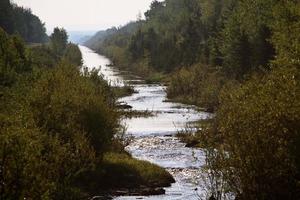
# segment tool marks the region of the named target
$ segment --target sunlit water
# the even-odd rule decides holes
[[[147,110],[156,113],[153,117],[142,117],[130,119],[126,119],[122,122],[127,125],[127,133],[133,136],[133,142],[125,148],[136,158],[146,160],[159,165],[167,169],[174,177],[176,181],[171,187],[165,188],[167,194],[163,195],[145,197],[141,196],[128,196],[117,197],[114,199],[121,200],[145,199],[152,200],[172,200],[178,199],[192,200],[197,199],[204,194],[203,185],[200,181],[202,175],[200,169],[204,165],[205,159],[204,153],[200,149],[186,148],[174,135],[180,130],[184,129],[188,123],[209,117],[209,113],[199,112],[192,106],[176,103],[166,102],[166,94],[164,86],[157,84],[133,84],[136,93],[131,96],[118,100],[131,106],[135,110],[142,111]],[[106,80],[116,85],[121,85],[133,82],[139,82],[138,76],[127,79],[122,78],[119,71],[109,66],[110,60],[95,53],[86,47],[80,46],[83,58],[84,65],[90,69],[100,67],[100,71]]]

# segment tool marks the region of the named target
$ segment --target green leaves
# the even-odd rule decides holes
[[[9,0],[2,0],[0,3],[0,27],[4,29],[7,33],[12,34],[19,34],[26,42],[33,43],[41,43],[45,42],[48,38],[44,25],[37,16],[33,15],[31,11],[31,10],[23,8],[11,3]]]
[[[279,2],[273,9],[273,17],[274,19],[271,24],[272,30],[273,31],[272,42],[276,50],[277,55],[275,63],[278,65],[300,65],[300,38],[299,34],[300,26],[300,3],[297,1],[288,1],[284,2]]]
[[[300,169],[295,155],[299,152],[298,147],[293,145],[299,140],[299,125],[300,119],[298,113],[300,112],[299,95],[300,94],[299,79],[295,79],[299,74],[298,68],[294,67],[289,69],[282,67],[263,77],[256,77],[237,88],[231,91],[225,90],[220,97],[220,106],[217,113],[217,121],[219,133],[225,146],[225,152],[219,151],[220,154],[227,154],[231,155],[225,160],[227,164],[220,167],[219,170],[226,174],[229,169],[233,168],[236,176],[227,176],[227,182],[240,182],[239,188],[232,188],[233,191],[238,190],[242,191],[242,197],[248,199],[259,199],[263,198],[274,199],[278,198],[295,199],[298,193],[299,189],[296,184],[297,180],[297,175]],[[281,188],[277,191],[273,188]]]
[[[65,30],[62,28],[60,29],[56,27],[50,37],[50,41],[51,47],[54,53],[59,57],[61,57],[64,53],[66,49],[68,40],[68,36],[66,30]]]
[[[30,71],[31,70],[31,66],[29,64],[29,60],[27,57],[23,41],[20,38],[16,36],[9,37],[0,27],[0,87],[5,87],[10,86],[17,80],[20,75]]]
[[[69,43],[66,48],[63,58],[64,59],[71,63],[72,64],[79,67],[82,65],[82,57],[79,47],[77,45],[70,43]]]
[[[67,44],[61,55],[59,55],[47,46],[38,46],[27,49],[20,38],[13,36],[8,36],[4,31],[0,30],[0,65],[1,69],[0,122],[0,199],[78,199],[82,197],[83,191],[75,186],[74,182],[82,171],[93,170],[95,165],[101,163],[103,154],[109,147],[114,136],[119,128],[119,116],[115,110],[115,99],[109,86],[99,74],[97,70],[81,72],[81,54],[79,48],[72,44]],[[53,39],[59,47],[65,46],[60,44],[59,40]]]
[[[219,103],[219,94],[223,86],[224,82],[224,77],[217,71],[213,68],[203,65],[195,65],[189,68],[183,68],[173,73],[170,79],[169,85],[167,89],[167,94],[169,98],[191,104],[194,104],[207,110],[212,112],[218,107]]]

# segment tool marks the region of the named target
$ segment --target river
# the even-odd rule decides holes
[[[197,111],[195,107],[177,103],[167,102],[165,87],[159,84],[146,84],[138,77],[133,75],[126,78],[122,76],[120,71],[110,66],[110,60],[103,56],[97,54],[88,48],[83,46],[79,46],[82,53],[84,65],[90,69],[100,67],[100,71],[106,80],[116,85],[131,84],[136,92],[133,95],[119,99],[120,102],[123,102],[131,106],[133,110],[142,111],[151,111],[156,114],[151,117],[143,117],[128,119],[124,119],[122,123],[126,125],[127,129],[126,134],[133,136],[132,142],[125,149],[132,154],[136,158],[149,161],[165,168],[173,175],[176,181],[171,187],[165,188],[167,194],[155,196],[129,196],[115,197],[116,200],[132,200],[136,199],[159,200],[180,200],[178,199],[190,200],[199,199],[199,195],[203,196],[205,192],[203,188],[201,168],[205,162],[205,157],[204,152],[199,149],[191,148],[186,148],[184,143],[180,142],[175,136],[177,132],[186,128],[189,123],[210,117],[208,113]]]

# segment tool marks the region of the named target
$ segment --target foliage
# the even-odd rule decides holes
[[[114,134],[118,125],[117,115],[114,114],[113,107],[111,107],[110,97],[103,88],[101,84],[95,82],[88,78],[90,75],[86,73],[85,77],[80,76],[80,73],[78,69],[66,63],[62,63],[47,73],[43,73],[32,88],[32,98],[30,102],[33,115],[38,126],[43,128],[46,132],[58,134],[63,141],[68,140],[74,133],[85,135],[90,141],[96,152],[101,153],[105,149],[104,145],[108,145]]]
[[[82,57],[78,46],[67,42],[67,33],[62,29],[56,29],[51,38],[50,45],[31,45],[26,48],[21,38],[8,35],[0,28],[0,64],[1,68],[0,119],[0,199],[80,199],[87,198],[94,193],[102,193],[103,188],[93,188],[102,178],[111,178],[114,183],[110,185],[111,189],[118,185],[116,178],[120,178],[123,174],[113,174],[117,171],[111,168],[120,169],[128,165],[136,175],[128,179],[124,179],[122,187],[131,188],[130,181],[135,181],[136,184],[147,184],[160,187],[174,180],[164,169],[146,162],[136,160],[125,154],[122,138],[123,128],[120,124],[120,113],[117,109],[116,100],[116,92],[103,78],[96,69],[90,71],[86,68],[82,68]],[[106,159],[108,150],[126,155],[125,156],[116,156],[118,161],[112,164]],[[125,88],[123,93],[133,92],[131,87]],[[81,185],[86,179],[90,180],[85,185]],[[163,181],[156,181],[161,178],[156,175],[161,175]],[[91,188],[85,188],[87,184]],[[119,96],[123,92],[119,91]]]
[[[276,5],[276,1],[271,0],[265,1],[261,1],[257,0],[253,3],[246,1],[239,2],[234,0],[211,1],[201,0],[203,1],[195,0],[190,1],[184,0],[167,0],[163,2],[153,1],[149,10],[145,13],[146,21],[135,21],[137,28],[132,29],[134,22],[127,25],[114,32],[108,31],[98,43],[98,47],[89,43],[85,43],[101,53],[103,53],[121,62],[115,64],[127,65],[131,66],[136,64],[141,68],[145,65],[158,71],[171,72],[182,66],[190,66],[197,63],[208,64],[215,66],[222,66],[222,72],[230,78],[241,80],[246,75],[263,67],[267,68],[268,61],[274,57],[274,47],[270,44],[271,32],[272,7]]]
[[[90,47],[112,59],[115,65],[131,70],[148,79],[155,76],[156,72],[171,73],[183,67],[193,75],[194,69],[193,65],[207,65],[212,67],[211,74],[218,74],[216,76],[233,81],[237,80],[241,82],[248,78],[252,73],[264,71],[270,69],[270,61],[274,58],[275,52],[275,48],[271,41],[273,28],[272,24],[274,20],[273,8],[277,6],[277,1],[271,0],[266,1],[256,0],[253,2],[247,1],[225,0],[220,1],[194,0],[190,1],[184,0],[168,0],[161,2],[153,1],[149,9],[145,14],[146,19],[130,23],[118,29],[110,29],[105,32],[100,32],[90,40],[95,44],[85,43]],[[208,106],[201,100],[195,100],[194,96],[197,92],[193,88],[200,88],[208,93],[214,89],[211,88],[205,88],[200,81],[192,84],[186,84],[190,93],[184,93],[192,98],[188,102],[203,106]],[[181,91],[175,91],[173,86],[172,92],[169,97],[183,100]],[[208,105],[210,110],[218,104],[214,97],[212,105]],[[217,95],[220,85],[218,84],[213,95]],[[175,80],[179,76],[175,76],[171,78],[176,85]],[[100,33],[102,37],[98,42],[96,41]],[[197,95],[206,98],[202,94]],[[224,84],[225,80],[219,83]]]
[[[18,37],[16,36],[9,37],[0,27],[0,82],[0,87],[2,87],[11,86],[16,80],[18,76],[18,74],[24,73],[28,71],[30,71],[29,61],[26,56],[26,53],[23,41]]]
[[[0,27],[4,29],[7,33],[12,34],[19,34],[26,42],[35,43],[39,43],[46,42],[48,38],[44,25],[37,16],[33,15],[30,9],[23,8],[11,3],[10,0],[1,0],[0,5]]]
[[[196,65],[189,68],[183,68],[173,73],[170,79],[169,84],[167,90],[167,94],[168,98],[174,99],[178,101],[197,105],[207,109],[209,111],[213,111],[217,108],[219,103],[219,99],[218,95],[225,81],[218,71],[203,65]]]
[[[36,67],[52,68],[56,65],[57,61],[57,57],[55,54],[48,45],[43,44],[43,45],[32,46],[29,48],[30,60],[32,65]]]
[[[120,179],[120,176],[130,177],[130,173],[137,173],[141,180],[126,181],[126,183],[131,182],[132,186],[146,185],[144,186],[158,187],[163,185],[166,186],[170,185],[170,183],[174,181],[173,177],[167,172],[161,168],[154,164],[152,164],[146,161],[139,161],[134,159],[127,155],[121,154],[107,153],[104,158],[105,162],[109,165],[108,170],[115,170],[115,173],[111,173],[109,174],[120,174],[114,178],[117,178],[119,181],[126,180],[126,178]],[[117,180],[113,181],[112,179],[107,179],[114,183],[118,182]],[[135,182],[137,181],[143,182],[141,184]]]
[[[167,91],[168,97],[181,101],[198,105],[216,113],[215,119],[200,131],[196,137],[189,136],[184,139],[194,143],[194,139],[202,142],[201,146],[207,147],[207,166],[210,173],[211,195],[219,199],[224,198],[223,193],[231,192],[239,199],[299,199],[299,174],[300,170],[299,151],[300,142],[299,129],[299,93],[299,50],[300,42],[299,35],[300,1],[290,0],[283,1],[267,0],[165,0],[164,2],[154,1],[145,15],[145,19],[130,23],[122,27],[100,32],[87,43],[93,49],[108,56],[117,65],[149,77],[149,81],[157,81],[163,79],[165,73],[171,74]],[[80,197],[83,191],[78,185],[82,180],[92,180],[89,185],[97,187],[96,178],[111,179],[110,186],[127,185],[131,187],[141,184],[152,185],[171,183],[170,175],[157,166],[135,160],[124,154],[120,154],[123,150],[120,142],[114,138],[119,130],[119,116],[115,109],[115,98],[114,93],[96,70],[89,72],[85,69],[81,70],[81,55],[77,46],[67,43],[67,32],[57,27],[51,37],[50,45],[42,45],[26,48],[19,36],[8,36],[1,28],[0,33],[0,83],[1,91],[0,124],[1,128],[0,139],[0,197],[4,199],[75,199]],[[46,40],[44,26],[36,16],[32,15],[30,10],[14,6],[7,0],[0,2],[0,25],[8,34],[17,33],[28,42],[41,42]],[[117,145],[118,153],[106,153]]]
[[[0,147],[1,156],[0,161],[0,195],[1,199],[75,199],[74,195],[80,199],[80,190],[72,184],[81,171],[92,170],[96,162],[100,162],[104,151],[109,145],[119,127],[118,116],[114,110],[114,99],[106,82],[99,76],[97,71],[81,73],[78,67],[78,61],[81,61],[81,54],[75,54],[71,57],[65,54],[62,61],[57,62],[57,55],[45,46],[40,46],[27,49],[21,39],[15,36],[10,36],[0,29],[1,47],[0,57],[1,69],[1,103],[0,116],[1,120]],[[49,61],[51,68],[45,68],[44,64]],[[69,53],[76,52],[77,48],[73,46]],[[41,50],[49,57],[45,58]],[[38,51],[41,55],[35,55]],[[39,59],[46,59],[46,62]]]
[[[136,92],[133,87],[134,86],[126,85],[121,87],[116,86],[118,87],[114,87],[112,88],[114,93],[117,98],[121,98],[124,97],[129,96]]]
[[[62,59],[79,68],[81,67],[82,63],[82,57],[81,52],[78,46],[74,44],[70,43],[68,43],[65,48],[62,58],[53,51],[51,47],[48,44],[36,45],[29,46],[29,50],[28,52],[31,64],[36,67],[54,68],[59,59]]]
[[[212,176],[211,195],[218,199],[226,198],[222,193],[232,192],[239,199],[299,199],[299,193],[299,98],[299,47],[300,2],[292,0],[283,1],[267,0],[166,0],[162,2],[154,1],[145,15],[145,19],[137,22],[137,28],[126,34],[120,31],[106,37],[100,45],[101,52],[113,59],[117,65],[126,67],[137,73],[150,75],[159,72],[171,74],[168,84],[167,92],[169,97],[178,101],[195,104],[216,111],[216,117],[207,127],[203,127],[195,137],[189,136],[184,138],[192,142],[200,141],[201,145],[206,147],[208,159],[207,166]],[[126,30],[126,25],[118,30]]]
[[[0,27],[7,31],[7,32],[12,33],[13,33],[14,28],[13,23],[13,10],[12,6],[10,2],[10,0],[2,0],[0,3]]]
[[[67,33],[65,29],[56,27],[50,37],[50,45],[53,52],[57,55],[61,57],[66,49],[67,45],[68,37]]]
[[[213,137],[214,142],[218,137],[222,142],[217,143],[217,152],[210,159],[215,161],[214,163],[218,164],[217,170],[222,173],[229,188],[237,195],[239,199],[295,199],[299,198],[299,148],[299,114],[300,109],[299,98],[300,91],[299,82],[299,72],[295,67],[289,69],[283,68],[279,68],[275,70],[270,74],[262,78],[257,77],[231,91],[226,90],[222,93],[220,107],[216,115],[217,127],[218,132],[216,134],[208,134],[207,137]]]
[[[102,165],[98,166],[94,172],[83,173],[82,182],[77,183],[82,186],[88,191],[96,191],[100,189],[107,192],[113,189],[128,189],[136,191],[141,187],[146,187],[153,188],[165,186],[168,186],[175,181],[172,176],[166,171],[160,167],[149,162],[145,161],[141,161],[136,159],[125,153],[119,153],[109,152],[104,155],[104,159]]]
[[[116,33],[117,29],[118,28],[113,27],[112,28],[105,31],[101,31],[97,32],[94,36],[85,42],[85,45],[88,46],[93,49],[99,49],[103,42],[104,42],[105,38],[109,37],[108,36],[113,34]]]
[[[81,52],[78,46],[74,44],[70,43],[68,45],[67,43],[66,49],[64,54],[63,59],[67,60],[74,65],[79,67],[83,64],[82,61],[82,57]]]
[[[276,64],[281,65],[300,65],[300,56],[299,52],[300,46],[300,37],[298,33],[300,29],[300,3],[297,1],[288,1],[286,2],[281,2],[276,5],[273,10],[273,16],[274,20],[271,24],[272,29],[274,33],[272,36],[272,44],[274,45],[277,54],[276,59]]]

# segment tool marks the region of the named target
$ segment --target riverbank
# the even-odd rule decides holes
[[[221,90],[225,83],[229,84],[229,80],[225,80],[218,70],[208,66],[197,64],[189,67],[185,67],[175,70],[167,72],[168,71],[157,71],[154,67],[143,61],[135,62],[122,60],[123,57],[113,56],[105,51],[99,51],[98,49],[97,53],[102,53],[113,61],[108,65],[118,70],[120,74],[125,77],[129,75],[130,76],[139,77],[144,84],[161,84],[166,86],[167,97],[166,101],[197,106],[199,110],[211,113],[214,113],[219,103],[219,95]]]
[[[131,141],[124,135],[125,130],[119,130],[120,134],[116,135],[111,144],[110,147],[104,155],[101,162],[91,171],[84,172],[79,179],[79,187],[84,189],[89,196],[108,196],[131,195],[160,195],[165,193],[164,187],[168,187],[175,181],[171,174],[166,170],[164,168],[152,163],[131,156],[124,148]],[[91,51],[87,48],[80,46],[83,57],[84,64],[89,70],[101,66],[99,69],[105,80],[110,83],[111,89],[115,98],[119,99],[116,106],[117,112],[121,119],[128,119],[153,116],[152,112],[148,111],[138,111],[133,109],[127,102],[123,102],[120,98],[124,98],[139,93],[133,85],[124,82],[122,78],[118,77],[119,71],[109,65],[110,61]],[[125,129],[125,125],[121,128]],[[97,64],[95,67],[95,60]]]
[[[165,199],[172,199],[180,197],[184,198],[195,199],[199,198],[197,194],[204,192],[199,186],[200,168],[204,165],[205,161],[204,153],[200,149],[188,148],[175,136],[178,130],[184,129],[187,123],[196,121],[207,118],[209,114],[204,112],[200,112],[192,106],[167,101],[164,85],[158,83],[154,84],[148,84],[141,77],[126,73],[115,68],[110,65],[110,60],[91,51],[85,47],[81,47],[84,58],[91,58],[95,59],[87,63],[92,67],[97,63],[97,66],[101,65],[101,72],[106,80],[110,81],[113,80],[121,85],[128,85],[132,86],[135,92],[130,96],[124,97],[118,100],[131,111],[138,113],[152,113],[155,115],[137,115],[133,117],[127,117],[122,120],[122,124],[126,127],[125,136],[130,139],[126,147],[126,151],[130,153],[135,159],[146,161],[159,166],[172,175],[176,182],[169,187],[164,187],[165,194],[154,196],[149,196],[143,192],[139,194],[134,191],[128,191],[135,196],[127,196],[128,190],[118,190],[118,196],[114,199],[126,199],[147,198],[152,200]],[[151,192],[160,193],[162,190],[158,188],[153,188]]]
[[[180,131],[176,134],[176,137],[182,142],[186,144],[185,146],[189,148],[203,148],[205,149],[209,147],[208,142],[204,136],[211,128],[214,122],[214,118],[209,118],[207,119],[203,119],[196,122],[198,123],[194,124],[194,129],[195,127],[197,131],[195,131],[188,129]]]
[[[160,195],[165,193],[164,187],[169,187],[175,181],[171,174],[159,166],[146,161],[139,160],[133,157],[124,151],[125,152],[110,152],[105,154],[101,165],[97,166],[94,170],[83,173],[79,179],[78,186],[83,189],[87,193],[89,197],[94,196],[117,196],[146,195]]]

